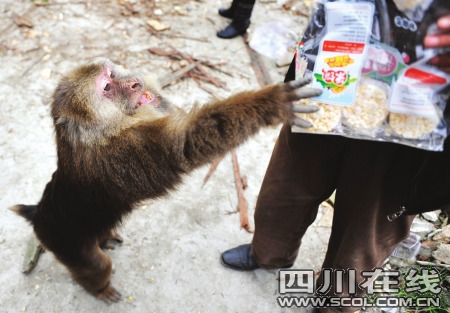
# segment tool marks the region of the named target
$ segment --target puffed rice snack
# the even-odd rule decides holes
[[[319,107],[319,111],[312,113],[296,113],[297,116],[312,123],[314,126],[309,128],[303,129],[308,132],[319,133],[327,133],[332,131],[340,123],[342,109],[338,106],[332,105],[310,100],[311,99],[303,99],[298,103],[301,105],[310,105]]]
[[[347,126],[356,130],[377,130],[383,123],[385,121],[388,114],[388,110],[387,106],[388,100],[387,85],[380,82],[372,82],[369,80],[363,80],[360,84],[358,88],[355,102],[353,106],[343,108],[343,123]]]
[[[432,132],[436,128],[439,123],[439,119],[437,116],[434,118],[421,117],[413,115],[404,114],[398,113],[390,113],[389,118],[389,125],[394,132],[403,137],[409,139],[415,139]]]

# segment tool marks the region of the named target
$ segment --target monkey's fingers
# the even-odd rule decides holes
[[[319,107],[318,106],[310,105],[297,105],[293,104],[291,108],[292,112],[297,113],[313,113],[318,111],[319,109]]]
[[[121,297],[121,295],[115,288],[110,285],[109,285],[101,291],[97,296],[100,299],[109,304],[112,303],[114,303],[120,301]]]
[[[299,117],[294,114],[291,114],[288,121],[289,121],[289,124],[303,128],[309,128],[313,126],[314,125],[310,122]]]
[[[296,101],[302,99],[318,96],[322,93],[321,89],[312,88],[308,87],[307,87],[302,88],[293,90],[288,93],[288,100],[291,101]]]
[[[305,86],[311,82],[312,81],[312,77],[302,77],[302,78],[292,81],[287,82],[286,85],[287,90],[291,90],[299,88]]]

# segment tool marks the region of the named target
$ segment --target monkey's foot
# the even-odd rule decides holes
[[[121,298],[121,295],[115,288],[108,284],[108,286],[98,293],[97,298],[98,298],[109,304],[118,302]]]
[[[115,249],[116,245],[121,244],[123,243],[123,239],[116,231],[112,230],[109,236],[104,239],[100,246],[104,249]]]

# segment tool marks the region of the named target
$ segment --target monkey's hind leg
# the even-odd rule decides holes
[[[110,283],[110,278],[112,270],[112,263],[110,257],[103,253],[97,243],[90,243],[78,251],[80,253],[71,253],[70,257],[62,257],[59,254],[58,257],[63,264],[69,269],[74,279],[88,291],[98,298],[108,303],[117,302],[121,299],[121,295]]]
[[[99,239],[99,244],[102,249],[109,249],[114,250],[117,244],[119,244],[119,245],[123,243],[123,238],[114,230],[110,230],[106,235]]]

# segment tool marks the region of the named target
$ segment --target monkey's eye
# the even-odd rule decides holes
[[[111,84],[109,83],[107,83],[104,88],[104,91],[109,91],[111,88]]]

